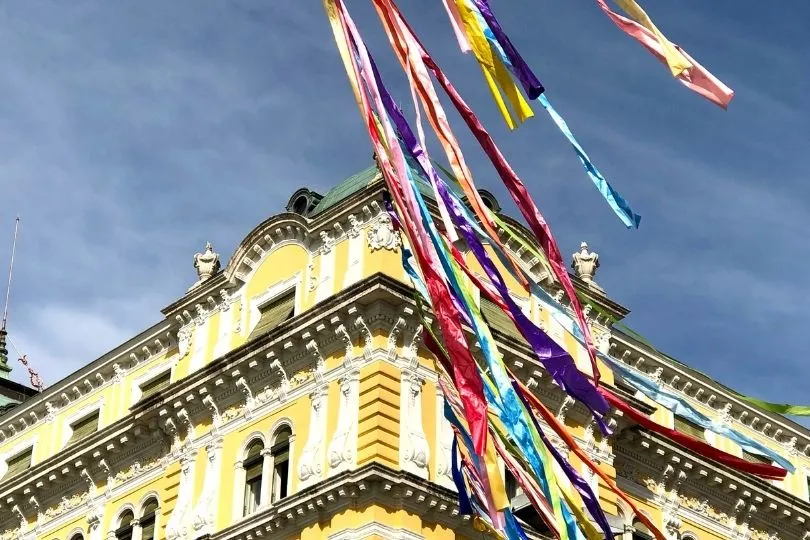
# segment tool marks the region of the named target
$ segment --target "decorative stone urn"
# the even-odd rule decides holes
[[[582,242],[579,251],[573,254],[572,267],[577,277],[581,279],[591,288],[600,292],[603,292],[602,288],[593,280],[596,272],[599,267],[599,254],[588,251],[588,246],[586,242]]]
[[[193,289],[209,279],[220,269],[220,259],[219,254],[214,252],[211,243],[207,242],[203,253],[196,253],[194,256],[194,266],[198,275],[198,281],[189,290]]]

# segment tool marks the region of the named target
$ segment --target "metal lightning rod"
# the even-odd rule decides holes
[[[14,233],[11,254],[7,286],[5,300],[5,304],[2,321],[2,325],[0,329],[6,330],[7,324],[9,304],[14,262],[20,219],[19,214],[15,221]]]

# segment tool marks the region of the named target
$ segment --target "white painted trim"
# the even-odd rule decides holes
[[[391,540],[425,540],[424,536],[406,530],[402,528],[394,528],[377,522],[373,522],[358,527],[341,531],[328,536],[327,540],[360,540],[374,536],[377,536]]]
[[[239,289],[245,289],[264,262],[276,251],[283,247],[290,245],[296,245],[300,247],[304,250],[309,253],[310,251],[303,241],[296,239],[286,239],[274,244],[269,250],[265,250],[259,259],[250,259],[255,263],[247,274],[244,274],[244,280],[239,287]],[[241,262],[237,265],[237,269],[241,263]]]
[[[333,295],[336,269],[335,245],[326,253],[321,252],[320,260],[319,273],[317,286],[315,291],[316,297],[316,303],[321,301]]]
[[[141,497],[138,503],[139,512],[135,517],[139,519],[143,516],[142,512],[146,502],[151,498],[154,498],[158,504],[158,508],[160,508],[160,498],[157,491],[151,490],[145,494]]]
[[[211,361],[212,361],[224,355],[230,351],[233,321],[234,317],[233,310],[229,309],[223,311],[220,308],[216,336]]]
[[[264,449],[269,448],[267,435],[260,431],[253,431],[248,436],[244,437],[237,454],[238,458],[237,462],[240,463],[246,459],[246,454],[252,442],[257,439],[261,440]]]
[[[197,371],[203,367],[208,359],[206,358],[207,346],[209,341],[211,325],[211,316],[206,316],[201,325],[195,325],[193,339],[193,343],[189,365],[189,375]]]
[[[105,401],[103,397],[99,397],[93,402],[86,405],[63,420],[66,428],[63,431],[60,449],[64,449],[68,441],[73,434],[72,424],[90,415],[95,411],[98,411],[98,422],[97,431],[102,429],[102,423]]]
[[[114,531],[118,529],[120,524],[120,520],[123,513],[128,510],[131,510],[133,514],[133,519],[137,519],[136,509],[133,503],[127,502],[120,506],[118,510],[112,514],[112,519],[107,530]]]
[[[302,310],[302,301],[303,293],[301,283],[302,272],[298,271],[290,278],[278,282],[270,286],[262,293],[254,297],[249,300],[249,311],[247,325],[247,336],[254,330],[260,320],[261,312],[261,308],[275,299],[280,296],[287,293],[291,290],[295,290],[294,315],[299,314]]]
[[[66,537],[66,540],[72,540],[76,534],[81,534],[82,538],[85,539],[87,538],[88,534],[83,528],[77,526],[72,529]]]
[[[366,247],[365,236],[365,229],[360,228],[354,237],[348,235],[348,245],[347,264],[342,287],[346,288],[361,280],[363,276],[363,271],[365,260]]]
[[[178,355],[174,355],[165,362],[151,368],[132,380],[130,403],[129,407],[134,406],[140,399],[142,395],[140,387],[145,383],[163,374],[167,371],[171,371],[170,378],[170,382],[174,382],[175,374],[175,368],[180,358]]]

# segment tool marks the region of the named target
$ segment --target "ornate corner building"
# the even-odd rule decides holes
[[[442,399],[431,357],[421,345],[421,329],[409,281],[400,263],[401,243],[380,203],[384,186],[375,167],[346,180],[322,197],[306,188],[294,193],[286,209],[250,231],[224,266],[210,244],[193,258],[199,280],[179,299],[165,308],[158,323],[39,394],[10,383],[3,350],[0,365],[0,539],[129,540],[383,539],[390,540],[482,538],[470,518],[459,513],[451,473],[452,430],[442,415]],[[607,297],[593,279],[600,260],[584,243],[573,259],[574,277],[600,348],[633,369],[647,374],[709,416],[784,454],[797,468],[782,482],[768,482],[734,472],[644,430],[619,414],[609,418],[616,435],[601,439],[583,408],[566,397],[544,372],[505,315],[488,305],[481,306],[507,362],[566,425],[579,443],[672,539],[810,540],[810,430],[738,400],[729,389],[652,348],[620,324],[629,311]],[[620,385],[614,390],[662,424],[700,437],[719,449],[749,459],[735,443],[697,427]],[[649,538],[630,512],[572,454],[571,461],[594,486],[620,540]],[[590,370],[586,353],[563,335],[562,327],[514,285],[516,299],[530,317],[567,348],[583,370]],[[528,272],[553,295],[563,296],[541,261],[503,237]],[[536,538],[543,538],[543,525],[507,477],[517,514]],[[485,192],[486,202],[497,211],[497,201]],[[604,383],[614,386],[605,368]]]

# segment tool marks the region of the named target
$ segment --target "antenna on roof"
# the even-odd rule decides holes
[[[10,338],[7,338],[7,329],[8,313],[13,274],[14,260],[18,235],[19,231],[20,219],[19,214],[15,220],[14,233],[10,260],[8,277],[2,321],[0,328],[0,378],[7,378],[11,369],[7,362],[7,356],[6,339],[19,356],[19,361],[27,368],[32,386],[41,392],[43,388],[43,381],[36,371],[34,371],[28,362],[27,357],[18,350]]]
[[[1,328],[4,332],[7,327],[8,312],[13,273],[14,259],[19,228],[20,218],[18,214],[15,221],[14,233],[10,261],[4,309]]]

